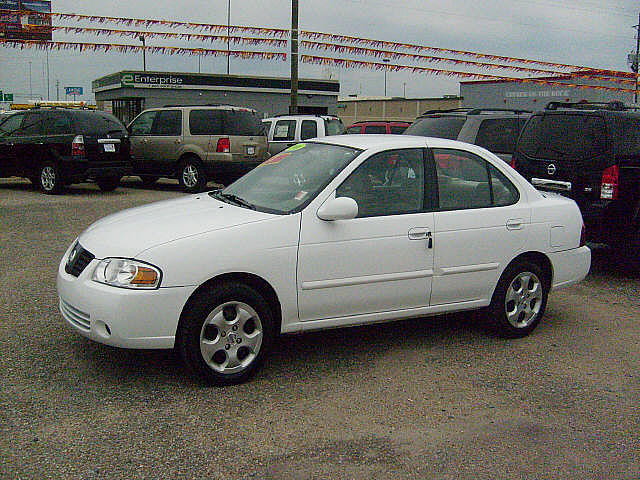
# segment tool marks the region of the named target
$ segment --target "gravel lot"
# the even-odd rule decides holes
[[[261,373],[246,385],[207,389],[192,381],[173,352],[120,350],[93,343],[71,332],[58,312],[54,278],[59,259],[72,240],[95,219],[124,208],[181,195],[175,182],[166,182],[146,191],[133,181],[106,195],[90,184],[73,187],[61,196],[45,196],[35,191],[26,180],[0,180],[0,477],[4,479],[58,478],[359,479],[383,478],[450,479],[640,479],[640,273],[604,249],[595,249],[591,275],[580,285],[552,293],[544,321],[530,337],[510,342],[486,335],[473,314],[451,315],[281,338],[278,350],[269,356]]]

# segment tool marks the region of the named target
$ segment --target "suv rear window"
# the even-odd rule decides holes
[[[403,134],[412,135],[434,137],[439,138],[456,140],[466,120],[466,117],[450,116],[440,116],[438,117],[427,117],[416,120],[410,127]]]
[[[230,110],[223,110],[223,130],[225,135],[252,136],[262,136],[266,135],[264,125],[256,114],[250,111]]]
[[[605,124],[604,119],[598,116],[573,114],[564,114],[560,115],[537,115],[532,117],[522,133],[518,147],[525,155],[553,160],[561,160],[567,157],[576,157],[587,158],[596,156],[604,152],[607,146]]]
[[[332,119],[328,120],[325,120],[325,132],[327,136],[336,135],[341,135],[344,131],[345,128],[341,120],[337,119]]]
[[[222,123],[222,115],[220,110],[210,110],[192,110],[189,115],[189,130],[192,135],[219,135],[223,134]]]
[[[123,124],[115,117],[105,112],[95,111],[80,111],[73,113],[73,117],[76,128],[80,130],[80,133],[90,136],[96,136],[105,135],[108,133],[121,133],[122,135],[126,135],[127,131]]]
[[[504,118],[502,119],[487,119],[482,121],[479,128],[476,139],[475,144],[480,146],[494,153],[499,153],[510,154],[514,152],[520,129],[520,125],[518,119],[514,118]]]

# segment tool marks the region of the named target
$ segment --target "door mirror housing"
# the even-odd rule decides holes
[[[358,206],[355,199],[348,197],[329,198],[317,211],[317,216],[322,220],[328,221],[345,220],[356,218],[358,214]]]

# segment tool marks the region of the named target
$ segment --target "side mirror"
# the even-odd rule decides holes
[[[356,218],[358,214],[358,206],[355,199],[348,197],[329,198],[317,211],[317,216],[321,219],[326,221],[343,220]]]

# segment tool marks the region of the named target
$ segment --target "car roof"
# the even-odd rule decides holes
[[[472,145],[462,142],[432,137],[428,137],[407,135],[359,134],[342,134],[344,135],[327,136],[311,140],[315,143],[325,143],[355,148],[363,150],[378,149],[411,148],[439,148],[470,149]]]

